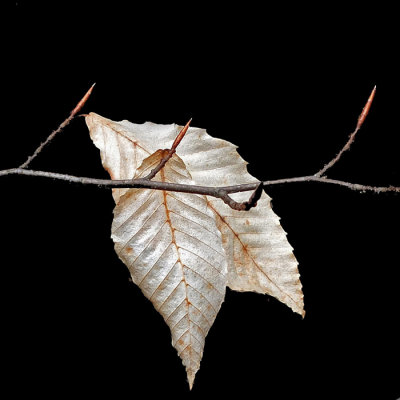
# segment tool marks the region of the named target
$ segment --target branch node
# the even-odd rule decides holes
[[[241,203],[237,202],[230,197],[227,192],[221,189],[217,191],[218,197],[220,198],[228,205],[233,209],[239,211],[247,211],[254,207],[256,207],[257,203],[261,196],[263,191],[263,182],[259,182],[256,188],[250,197],[248,201],[242,202]]]
[[[257,203],[259,199],[260,199],[263,192],[263,182],[260,182],[250,197],[248,201],[243,203],[243,204],[245,208],[243,209],[247,211],[250,210],[252,208],[257,206]]]
[[[176,151],[176,149],[188,130],[190,124],[192,120],[191,118],[178,134],[173,143],[170,149],[166,149],[166,155],[162,158],[157,166],[151,170],[149,174],[145,177],[142,179],[149,180],[150,180],[155,177],[157,173],[161,170],[173,155]]]

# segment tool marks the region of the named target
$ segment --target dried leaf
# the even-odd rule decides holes
[[[203,352],[205,338],[223,302],[227,280],[227,266],[220,233],[216,225],[214,213],[208,209],[205,197],[192,194],[176,193],[161,191],[130,189],[124,195],[119,197],[119,202],[115,208],[112,232],[116,252],[129,269],[133,280],[163,317],[170,328],[172,335],[172,343],[185,365],[190,387],[199,368]],[[182,160],[175,154],[156,176],[157,180],[165,182],[193,183]],[[142,165],[137,171],[137,177],[146,176],[159,162],[163,156],[164,151],[160,150],[144,160]]]
[[[220,199],[208,197],[209,207],[213,209],[218,217],[218,226],[221,231],[228,262],[228,286],[232,289],[239,291],[252,291],[269,294],[290,307],[296,312],[304,316],[303,296],[297,267],[298,263],[293,254],[293,249],[287,241],[286,234],[279,222],[279,217],[272,211],[270,198],[264,191],[256,206],[247,212],[233,210]],[[247,172],[247,164],[236,151],[237,147],[227,141],[211,137],[204,129],[189,128],[186,140],[182,141],[178,151],[188,168],[196,184],[210,186],[225,186],[256,182],[258,181]],[[249,193],[236,193],[231,196],[240,203],[249,199]]]
[[[211,197],[203,198],[209,213],[213,214],[222,237],[222,243],[227,263],[227,285],[234,290],[243,291],[251,291],[270,294],[304,317],[303,298],[297,264],[290,245],[276,215],[271,208],[271,200],[265,192],[254,209],[244,212],[233,210],[219,199]],[[175,124],[161,125],[148,122],[141,124],[134,124],[128,121],[114,122],[91,112],[86,119],[94,143],[100,149],[103,164],[113,179],[132,179],[139,163],[147,156],[156,152],[158,148],[170,148],[181,127]],[[193,184],[209,186],[223,186],[255,182],[258,181],[247,172],[246,163],[238,154],[234,145],[229,142],[212,137],[203,129],[191,127],[177,149],[177,153],[186,169],[187,179],[191,176]],[[120,204],[131,191],[119,189],[113,192],[119,210]],[[246,201],[250,193],[237,193],[231,196],[237,201]],[[172,181],[180,183],[179,176],[171,176]],[[208,257],[207,249],[202,249],[202,257]],[[188,197],[185,204],[191,204]],[[162,179],[161,174],[154,179]],[[132,246],[132,252],[137,250]]]
[[[90,136],[94,143],[100,150],[102,165],[108,172],[111,178],[116,180],[133,178],[137,170],[145,158],[156,151],[158,147],[151,151],[148,150],[141,145],[132,133],[128,129],[116,131],[114,122],[110,120],[101,117],[91,112],[86,118],[86,122],[89,128]],[[118,203],[120,197],[127,189],[113,189],[113,196],[116,203]]]
[[[303,297],[296,260],[293,254],[293,250],[286,238],[286,234],[279,222],[279,218],[272,210],[270,197],[264,192],[256,207],[244,212],[233,210],[219,199],[207,196],[207,201],[218,217],[218,226],[221,231],[228,262],[228,287],[238,291],[252,291],[269,294],[290,307],[304,317]],[[145,153],[151,154],[160,147],[166,148],[170,147],[181,128],[177,124],[164,125],[147,122],[143,124],[135,124],[128,121],[115,122],[91,112],[86,120],[93,140],[102,153],[103,165],[118,179],[130,179],[135,175],[132,167],[128,172],[123,166],[130,161],[126,154],[135,154],[135,162]],[[258,181],[247,172],[246,163],[238,154],[234,145],[227,141],[212,137],[203,129],[191,127],[176,151],[185,163],[196,185],[221,186],[255,182]],[[238,193],[231,196],[238,201],[245,201],[249,198],[249,193]],[[122,145],[129,148],[119,152]],[[119,143],[120,148],[116,148],[115,143]]]

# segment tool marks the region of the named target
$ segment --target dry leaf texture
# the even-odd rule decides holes
[[[218,226],[221,232],[228,263],[228,287],[238,291],[252,291],[272,295],[304,317],[304,306],[298,264],[293,254],[293,250],[286,238],[286,234],[279,222],[279,218],[272,210],[270,197],[264,192],[256,207],[244,212],[233,210],[219,199],[207,197],[208,205],[216,212]],[[169,148],[182,127],[175,124],[165,125],[151,123],[135,124],[125,120],[117,123],[91,112],[86,119],[92,139],[101,152],[103,165],[114,179],[131,179],[134,175],[134,169],[129,163],[136,165],[140,159],[155,152],[159,148]],[[202,128],[190,128],[176,151],[184,162],[196,185],[221,186],[254,182],[258,181],[247,172],[247,164],[236,151],[237,147],[227,141],[212,137]],[[238,193],[231,196],[238,201],[248,200],[249,193]],[[118,198],[118,194],[122,189],[117,189],[114,193],[114,197]]]
[[[203,352],[205,337],[214,321],[224,299],[227,280],[227,266],[220,233],[217,227],[214,214],[208,207],[205,197],[197,195],[162,191],[131,189],[121,196],[114,212],[114,218],[112,226],[112,237],[115,243],[116,252],[129,269],[133,280],[163,317],[170,328],[172,335],[172,343],[185,365],[190,387],[199,368]],[[184,164],[178,156],[174,155],[167,164],[156,176],[157,180],[167,182],[192,183]],[[161,160],[164,151],[160,150],[144,160],[137,172],[138,177],[146,176]]]
[[[289,306],[296,312],[304,316],[303,297],[296,259],[293,254],[293,249],[287,240],[285,231],[281,227],[278,216],[272,211],[270,198],[264,191],[256,207],[245,212],[233,210],[220,199],[208,197],[209,207],[213,209],[218,217],[218,226],[222,233],[223,243],[228,262],[228,286],[232,289],[239,291],[252,291],[269,294]],[[178,150],[196,184],[208,186],[226,186],[258,181],[247,172],[246,163],[238,154],[234,145],[227,141],[211,137],[204,129],[192,128]],[[238,202],[247,201],[250,193],[238,193],[231,196]]]
[[[117,204],[113,226],[113,236],[119,256],[130,267],[133,279],[154,303],[153,286],[147,289],[146,283],[156,273],[155,284],[172,268],[165,284],[173,280],[169,288],[178,291],[181,299],[180,310],[175,311],[182,319],[176,327],[174,313],[171,318],[162,312],[169,304],[162,305],[161,312],[170,326],[174,344],[183,359],[191,383],[200,361],[205,335],[213,321],[222,301],[225,287],[221,287],[224,267],[223,260],[218,258],[220,275],[211,275],[219,279],[218,283],[210,280],[215,298],[204,292],[203,302],[208,298],[216,303],[209,302],[207,314],[200,317],[205,326],[200,321],[190,324],[189,307],[192,316],[203,309],[197,304],[187,307],[192,301],[187,295],[196,291],[189,289],[184,292],[183,278],[188,283],[198,279],[205,285],[212,270],[209,257],[222,256],[227,264],[227,286],[238,291],[252,291],[272,295],[304,317],[303,297],[296,259],[277,215],[272,211],[270,197],[264,191],[256,207],[248,211],[235,211],[220,200],[212,197],[134,189],[115,189],[112,193]],[[128,179],[145,175],[144,170],[149,171],[149,164],[160,158],[159,148],[169,148],[182,127],[175,124],[165,125],[149,123],[135,124],[128,121],[115,122],[91,112],[86,118],[92,140],[100,150],[103,165],[113,179]],[[178,157],[174,156],[154,179],[180,183],[188,183],[209,186],[223,186],[254,182],[258,181],[247,172],[246,162],[240,157],[232,143],[212,137],[203,129],[191,127],[177,149]],[[222,238],[222,248],[216,248],[220,243],[196,243],[197,234],[186,235],[174,226],[186,217],[210,231],[208,238],[216,237],[215,224]],[[149,232],[142,239],[142,233],[125,221],[125,228],[117,228],[125,220],[145,222],[146,214],[159,228],[162,236],[153,239]],[[142,279],[163,248],[171,258],[165,267],[163,257],[152,267],[148,277]],[[237,201],[246,201],[250,193],[238,193],[231,196]],[[210,225],[194,218],[199,216],[198,211],[206,215]],[[194,257],[193,264],[183,262],[182,255]],[[164,291],[154,305],[159,309]],[[140,260],[145,266],[133,272]],[[185,353],[192,352],[191,357],[184,359]],[[187,346],[191,339],[191,347],[182,350],[182,346]],[[191,216],[184,214],[190,210],[196,214]],[[178,239],[188,241],[182,244],[182,251]],[[193,229],[193,224],[181,230]],[[181,329],[178,333],[174,332],[175,327]],[[206,264],[200,266],[201,258]],[[155,207],[160,207],[150,216]],[[198,350],[199,357],[193,357]],[[195,205],[191,201],[196,196]],[[141,217],[134,213],[144,213]],[[175,260],[174,268],[170,263]],[[144,159],[144,166],[139,167]],[[183,301],[184,296],[189,303]]]

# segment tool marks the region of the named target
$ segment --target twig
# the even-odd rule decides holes
[[[0,171],[0,176],[21,175],[47,178],[85,185],[94,185],[105,188],[137,188],[172,191],[213,196],[221,199],[227,194],[250,191],[254,191],[260,186],[260,182],[220,187],[204,186],[181,184],[165,182],[153,181],[147,179],[119,180],[100,179],[62,174],[52,172],[32,170],[19,168],[14,168]],[[391,186],[385,187],[363,185],[349,182],[311,175],[305,176],[272,180],[269,180],[261,182],[263,187],[282,184],[316,182],[343,186],[349,189],[364,192],[372,192],[376,193],[389,192],[395,192],[400,193],[400,187]]]
[[[344,146],[336,156],[320,170],[315,174],[316,177],[320,177],[324,175],[328,169],[329,169],[338,162],[342,155],[345,151],[349,150],[354,140],[357,133],[361,127],[367,116],[373,101],[376,91],[376,85],[372,91],[358,119],[356,127],[354,131],[350,135],[348,140]]]
[[[6,170],[0,170],[0,177],[12,175],[22,175],[47,178],[86,185],[95,185],[106,188],[143,188],[205,195],[219,198],[235,210],[248,210],[256,205],[262,193],[262,189],[267,186],[282,184],[313,182],[329,184],[342,186],[352,190],[377,193],[388,192],[400,193],[400,187],[390,186],[384,187],[365,185],[327,178],[324,174],[330,168],[337,163],[344,152],[349,149],[355,138],[356,134],[361,127],[369,111],[376,91],[375,86],[362,112],[359,117],[355,131],[351,134],[347,142],[336,157],[315,174],[306,176],[273,180],[221,187],[212,187],[153,181],[151,180],[165,165],[175,152],[177,147],[189,128],[191,119],[180,132],[166,155],[160,162],[145,178],[129,180],[117,180],[99,179],[26,169],[29,164],[54,137],[59,132],[72,120],[81,109],[91,94],[94,84],[73,110],[70,115],[36,150],[20,167]],[[234,201],[228,194],[243,192],[254,191],[247,202],[240,203]]]
[[[242,202],[237,202],[229,196],[228,192],[227,192],[222,189],[217,190],[218,197],[231,207],[233,209],[239,211],[247,211],[256,206],[257,202],[260,198],[263,190],[263,186],[261,182],[260,182],[250,197],[248,201]],[[170,149],[166,149],[166,155],[161,159],[159,163],[147,176],[142,179],[147,180],[151,180],[166,164],[176,151],[177,147],[185,135],[192,120],[191,118],[185,126],[184,126],[175,139]]]
[[[170,149],[166,149],[166,155],[162,158],[157,166],[145,177],[142,179],[150,180],[155,177],[157,173],[161,170],[176,151],[176,149],[179,144],[185,135],[187,131],[192,120],[193,119],[190,119],[185,126],[184,126],[175,139]]]
[[[31,156],[29,156],[25,162],[18,167],[21,168],[27,168],[32,161],[32,160],[36,158],[46,145],[47,145],[53,140],[55,136],[59,133],[73,120],[76,115],[82,108],[90,96],[92,92],[93,88],[95,84],[93,84],[82,98],[71,112],[69,116],[59,125],[59,127],[50,134],[45,141],[41,143]]]
[[[261,197],[263,190],[263,186],[264,186],[262,182],[259,182],[259,183],[255,190],[252,194],[247,202],[242,203],[244,206],[244,211],[247,211],[256,206],[258,201]]]
[[[256,206],[258,201],[262,195],[263,189],[263,182],[259,182],[255,188],[254,192],[253,192],[248,201],[243,202],[239,203],[232,199],[227,193],[235,193],[233,192],[229,192],[222,188],[218,189],[219,196],[217,196],[233,209],[239,211],[247,211]]]

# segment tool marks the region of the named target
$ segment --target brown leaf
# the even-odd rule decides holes
[[[272,210],[270,197],[264,192],[256,207],[246,212],[233,210],[219,199],[207,196],[207,201],[216,214],[218,226],[221,231],[228,262],[228,287],[240,291],[252,291],[268,294],[275,297],[304,317],[304,305],[297,263],[293,251],[279,222],[279,218]],[[240,157],[232,143],[208,135],[204,129],[191,127],[177,149],[177,153],[185,163],[196,185],[221,186],[255,182],[258,181],[247,172],[246,162]],[[91,112],[86,119],[94,142],[101,149],[103,162],[115,175],[119,171],[109,166],[108,159],[115,159],[117,167],[126,162],[125,154],[134,153],[137,161],[143,152],[153,153],[158,147],[169,148],[182,127],[174,124],[168,125],[161,125],[148,122],[144,124],[135,124],[128,121],[114,122]],[[114,143],[120,143],[119,136],[131,138],[123,144],[131,148],[120,153]],[[132,167],[127,174],[123,168],[118,179],[129,179],[135,175]],[[248,199],[249,193],[238,193],[231,196],[240,202]],[[140,144],[141,152],[135,151],[135,147],[132,143]],[[106,137],[111,139],[110,144],[104,141]]]
[[[220,233],[217,228],[213,212],[208,209],[205,197],[192,194],[176,193],[161,191],[129,189],[120,199],[115,208],[112,232],[116,252],[129,269],[133,280],[163,317],[170,328],[172,335],[172,343],[185,365],[190,387],[192,387],[195,375],[199,368],[203,352],[205,337],[213,323],[224,298],[227,279],[227,267]],[[184,164],[178,156],[174,155],[156,176],[157,181],[169,182],[192,183]],[[146,176],[161,160],[164,151],[160,150],[144,160],[137,172],[138,177]]]
[[[293,254],[293,249],[287,240],[285,232],[281,226],[278,217],[272,210],[270,198],[264,191],[256,206],[248,211],[235,211],[218,198],[207,197],[210,208],[214,210],[218,218],[218,226],[222,234],[223,242],[228,262],[228,285],[231,289],[239,291],[252,291],[268,294],[276,298],[304,317],[304,306],[297,260]],[[257,180],[247,172],[246,162],[240,157],[232,143],[212,137],[202,129],[191,128],[188,133],[189,137],[184,140],[178,149],[178,153],[182,157],[196,184],[211,186],[225,186],[257,182]],[[249,199],[249,193],[237,193],[230,196],[240,203]]]
[[[219,253],[227,264],[227,286],[238,291],[252,291],[268,294],[275,297],[304,317],[303,297],[296,260],[277,216],[271,208],[271,200],[264,191],[255,208],[248,211],[235,211],[218,198],[196,196],[202,201],[201,209],[214,221],[210,226],[214,235],[216,226],[222,237],[222,244]],[[148,122],[144,124],[134,124],[128,121],[114,122],[91,112],[86,118],[93,141],[100,150],[103,164],[113,179],[130,179],[134,177],[145,176],[142,171],[149,170],[148,164],[160,159],[158,148],[169,148],[182,127],[175,125],[159,125]],[[167,173],[171,182],[183,183],[189,180],[193,184],[218,187],[222,186],[258,182],[247,171],[246,163],[238,154],[234,145],[229,142],[209,136],[204,129],[191,127],[177,149],[178,158],[174,156],[154,179],[164,180]],[[177,215],[190,208],[192,195],[175,193],[166,195],[161,192],[150,195],[151,190],[119,189],[113,193],[117,203],[116,216],[124,215],[129,219],[136,220],[138,216],[130,217],[125,210],[134,210],[141,205],[141,213],[151,206],[143,201],[156,201],[159,207],[167,209],[171,204],[162,199],[168,198],[182,200],[175,204]],[[121,250],[117,240],[116,249],[120,256],[127,264],[132,263],[132,254],[137,255],[143,244],[135,242]],[[197,256],[207,260],[213,252],[198,242]],[[250,193],[236,193],[231,196],[238,202],[246,201]],[[173,174],[171,170],[179,158],[181,173]],[[138,164],[150,154],[154,154],[144,161],[143,166],[138,169]],[[164,224],[166,217],[159,216],[158,224]],[[196,367],[189,366],[189,370],[199,368],[195,361]],[[223,291],[222,286],[218,290],[222,296]],[[217,312],[209,321],[212,323]],[[133,278],[140,285],[142,281]],[[197,263],[192,271],[197,271]],[[171,232],[175,232],[172,224]],[[193,237],[201,237],[194,233]],[[117,238],[114,231],[113,238]],[[154,252],[150,246],[149,251]]]
[[[122,126],[118,128],[118,134],[115,128],[115,123],[96,114],[91,113],[86,117],[86,121],[91,138],[96,146],[100,149],[102,165],[108,172],[111,178],[116,180],[123,179],[132,179],[134,175],[144,159],[156,151],[149,151],[139,143],[129,128],[129,125],[125,130]],[[113,189],[113,196],[116,203],[118,203],[120,197],[127,189]]]

